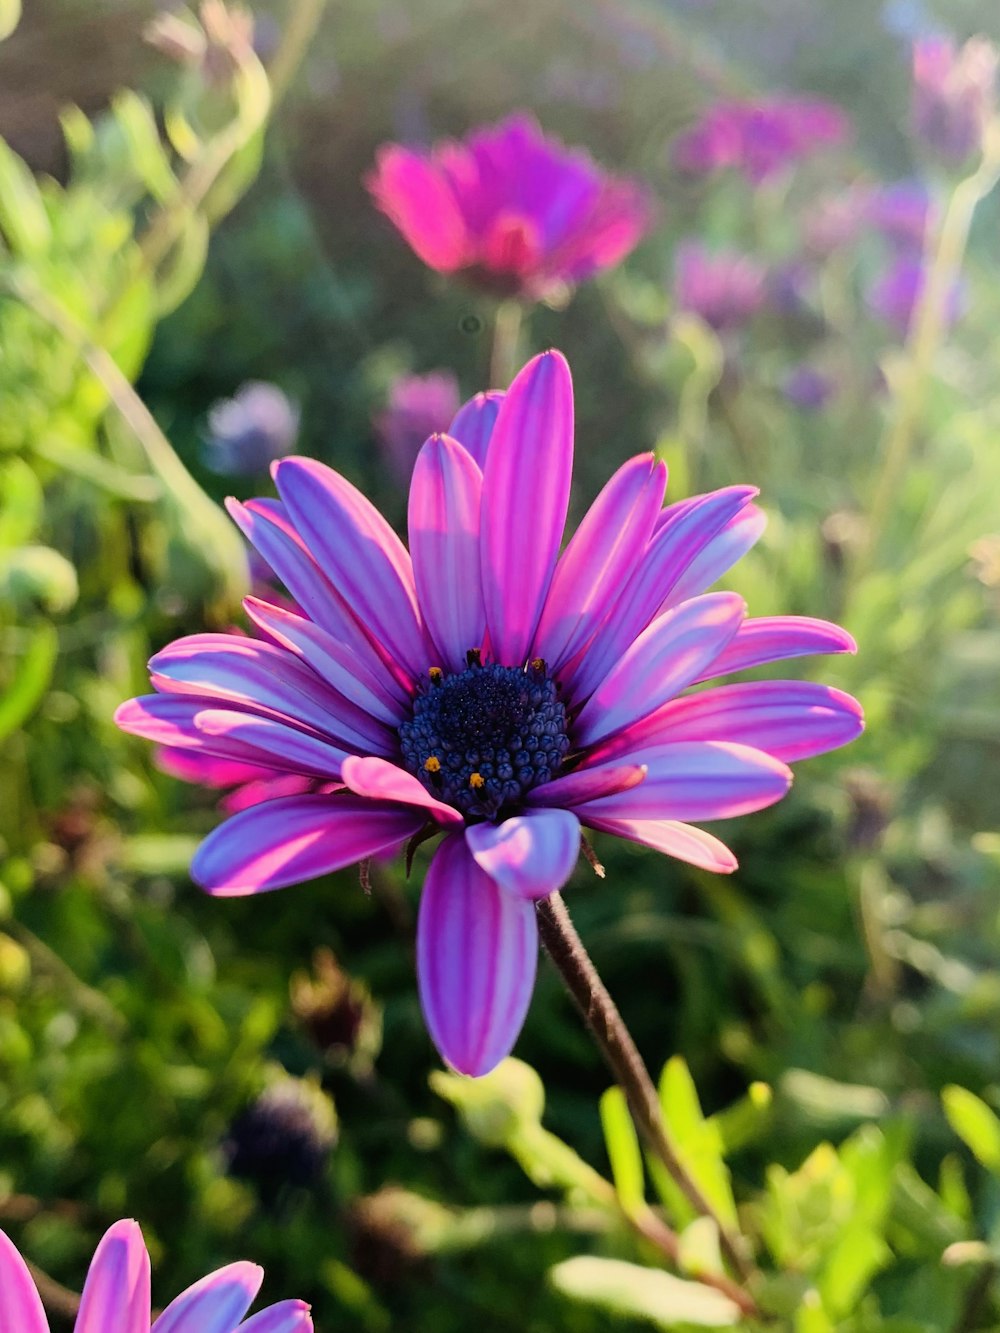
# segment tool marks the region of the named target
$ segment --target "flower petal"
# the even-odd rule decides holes
[[[118,1333],[149,1333],[150,1317],[150,1261],[139,1226],[135,1221],[123,1220],[110,1227],[97,1247],[85,1281],[74,1333],[105,1333],[112,1328]]]
[[[10,1333],[49,1333],[47,1320],[33,1280],[21,1255],[4,1232],[0,1229],[0,1329]]]
[[[296,1300],[288,1300],[269,1307],[255,1315],[239,1327],[238,1333],[312,1333],[313,1327],[309,1306],[304,1302]]]
[[[472,457],[482,471],[485,467],[488,448],[499,411],[505,396],[504,392],[496,390],[478,394],[461,407],[449,427],[447,434],[461,444]]]
[[[151,683],[160,691],[217,700],[285,721],[346,747],[386,754],[393,752],[396,742],[392,731],[320,678],[310,667],[282,648],[234,634],[197,634],[178,639],[152,657],[149,664]]]
[[[521,665],[527,658],[555,567],[567,513],[573,457],[573,406],[572,383],[567,363],[558,352],[550,351],[532,360],[516,377],[500,409],[485,464],[482,521],[482,582],[490,640],[495,658],[506,665]]]
[[[588,817],[587,824],[594,829],[630,840],[707,870],[718,873],[730,873],[739,867],[736,858],[727,846],[712,835],[694,826],[674,820],[635,820],[614,818]]]
[[[592,694],[576,721],[575,740],[580,744],[590,744],[638,721],[691,683],[716,658],[737,631],[746,611],[744,601],[734,593],[713,593],[689,601],[660,615],[637,639]]]
[[[856,653],[858,647],[850,633],[833,623],[809,617],[782,616],[778,617],[761,617],[745,621],[729,644],[697,679],[696,683],[780,660],[813,654]]]
[[[421,899],[418,922],[417,963],[421,1003],[430,1035],[444,1059],[459,1072],[479,1077],[494,1068],[513,1048],[529,1006],[537,964],[537,929],[533,903],[504,891],[477,865],[462,835],[456,833],[443,840],[429,867]]]
[[[590,508],[558,562],[536,635],[533,654],[543,658],[553,672],[585,646],[607,615],[611,603],[617,599],[645,549],[662,504],[667,475],[666,466],[657,462],[651,453],[632,458],[615,473]]]
[[[417,593],[427,627],[441,655],[439,664],[453,671],[465,670],[467,650],[482,648],[486,626],[480,567],[480,516],[482,473],[468,452],[456,441],[443,436],[432,436],[422,448],[415,463],[409,495],[408,530]]]
[[[689,563],[685,571],[674,585],[665,601],[664,606],[672,606],[705,592],[736,564],[758,541],[767,526],[767,515],[756,505],[750,502],[716,534]]]
[[[191,879],[215,896],[239,896],[277,889],[349,866],[366,858],[393,849],[424,827],[426,820],[419,812],[340,793],[333,795],[304,795],[275,799],[236,814],[213,831],[197,850],[191,866]]]
[[[366,713],[388,726],[396,728],[405,715],[405,711],[385,686],[383,671],[376,675],[348,644],[328,633],[310,620],[250,595],[244,599],[244,608],[252,621],[274,641],[296,655],[342,696]]]
[[[466,228],[454,194],[436,164],[425,156],[391,143],[382,147],[377,151],[375,168],[367,177],[365,183],[379,209],[388,216],[420,259],[432,268],[444,272],[451,272],[467,263]]]
[[[255,1298],[263,1279],[263,1268],[248,1262],[236,1262],[214,1272],[195,1283],[170,1303],[153,1325],[152,1333],[233,1333]]]
[[[591,759],[605,761],[651,746],[687,741],[716,740],[749,745],[787,763],[817,755],[849,743],[863,731],[863,711],[856,700],[840,690],[813,682],[770,680],[720,686],[670,701],[630,728],[609,738],[598,749]]]
[[[792,774],[785,764],[751,747],[723,742],[689,742],[652,747],[628,756],[629,760],[649,766],[645,781],[631,789],[578,805],[574,810],[583,822],[590,823],[592,818],[623,818],[627,820],[707,820],[729,818],[759,810],[783,798],[791,784]]]
[[[338,473],[313,459],[299,457],[282,459],[274,468],[274,477],[281,496],[296,527],[314,557],[357,618],[417,680],[427,668],[428,647],[421,626],[409,554],[388,523],[366,497]]]
[[[541,899],[562,888],[573,872],[580,853],[580,825],[575,815],[564,809],[529,811],[505,820],[499,825],[484,823],[466,828],[466,842],[478,866],[506,892],[532,900]]]
[[[601,764],[593,766],[589,765],[563,775],[530,791],[526,799],[529,805],[547,807],[572,807],[580,803],[629,789],[643,781],[648,770],[642,764]]]
[[[342,763],[341,776],[346,786],[357,794],[374,801],[389,801],[407,804],[426,811],[441,825],[463,823],[463,816],[457,809],[434,798],[414,775],[394,764],[379,758],[351,756]]]

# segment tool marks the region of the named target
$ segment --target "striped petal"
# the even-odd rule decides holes
[[[629,758],[648,767],[646,779],[634,788],[578,805],[574,811],[584,823],[607,817],[634,820],[708,820],[729,818],[759,810],[783,798],[793,777],[787,766],[763,752],[746,746],[720,742],[688,742],[654,747],[640,751]]]
[[[603,742],[591,759],[605,761],[651,746],[687,741],[718,740],[749,745],[787,763],[817,755],[849,743],[863,731],[863,711],[856,700],[842,691],[813,682],[769,680],[721,686],[668,702],[648,717]]]
[[[571,808],[578,804],[629,789],[643,781],[647,773],[646,766],[639,764],[599,764],[593,766],[589,765],[559,777],[530,791],[526,798],[528,804],[533,806]]]
[[[715,873],[730,873],[738,868],[738,862],[728,847],[718,839],[701,829],[679,821],[669,820],[635,820],[616,818],[588,817],[586,822],[594,829],[632,841]]]
[[[186,1290],[171,1303],[154,1323],[152,1333],[233,1333],[252,1303],[263,1281],[263,1268],[248,1262],[237,1262],[206,1276]]]
[[[214,896],[240,896],[273,890],[350,866],[370,856],[393,851],[427,823],[421,812],[340,793],[333,795],[305,795],[276,799],[240,812],[215,829],[199,847],[191,865],[191,879]]]
[[[295,1299],[281,1302],[262,1311],[240,1326],[238,1333],[312,1333],[313,1323],[310,1313],[310,1307],[305,1303]]]
[[[767,526],[767,515],[756,505],[750,502],[715,535],[689,563],[685,571],[674,585],[664,603],[664,609],[705,592],[731,569],[759,540]]]
[[[367,498],[338,473],[313,459],[285,458],[273,468],[276,484],[295,526],[324,573],[341,594],[355,616],[416,679],[422,675],[428,666],[428,647],[421,626],[409,554],[388,523]]]
[[[457,672],[465,668],[467,650],[482,647],[486,624],[480,568],[480,511],[483,475],[469,453],[455,440],[435,435],[424,444],[415,463],[409,495],[408,530],[417,594],[428,629],[440,653],[439,664]]]
[[[491,391],[478,394],[460,408],[446,433],[464,447],[483,472],[485,468],[487,452],[501,404],[505,396],[502,391]]]
[[[844,653],[856,653],[858,647],[850,633],[833,623],[809,617],[784,616],[755,618],[744,622],[730,643],[698,678],[698,682],[777,661],[806,655]]]
[[[553,672],[585,646],[608,615],[646,547],[663,500],[667,474],[665,464],[657,463],[652,453],[635,457],[619,468],[592,505],[559,560],[535,637],[533,654],[544,659]]]
[[[506,892],[532,900],[541,899],[562,888],[573,872],[580,853],[580,828],[578,819],[570,812],[560,808],[527,812],[505,820],[499,825],[484,823],[466,828],[466,842],[477,865]]]
[[[477,865],[462,834],[456,833],[443,840],[429,867],[421,899],[418,922],[417,962],[420,996],[427,1027],[442,1057],[459,1072],[474,1076],[486,1074],[511,1052],[529,1007],[537,964],[537,930],[533,902],[504,891]]]
[[[0,1329],[14,1333],[49,1333],[47,1320],[33,1280],[21,1255],[4,1232],[0,1229]]]
[[[376,165],[365,183],[380,210],[388,216],[420,259],[432,268],[444,272],[452,272],[468,263],[467,229],[454,194],[445,176],[434,162],[422,155],[397,145],[385,145],[377,152]]]
[[[517,375],[501,406],[486,459],[482,513],[482,582],[490,641],[496,660],[508,665],[521,665],[527,658],[555,568],[568,508],[573,452],[573,401],[571,376],[562,355],[552,351],[535,358]]]
[[[130,1219],[116,1222],[105,1234],[92,1259],[84,1285],[74,1333],[104,1333],[113,1328],[116,1333],[150,1333],[150,1261],[138,1224]]]
[[[357,794],[373,801],[391,801],[414,806],[425,811],[442,825],[463,823],[463,817],[457,809],[434,798],[414,775],[396,765],[382,759],[352,756],[343,762],[341,773],[345,785]]]
[[[578,718],[574,736],[578,744],[590,744],[638,721],[688,685],[714,660],[736,633],[746,612],[743,599],[732,593],[715,593],[696,598],[662,614],[642,633],[594,691]]]

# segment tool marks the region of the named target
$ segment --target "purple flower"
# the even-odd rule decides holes
[[[278,387],[267,382],[249,381],[240,388],[232,399],[219,400],[208,413],[208,433],[205,450],[205,463],[213,471],[224,474],[251,474],[265,471],[273,461],[286,455],[294,445],[299,428],[299,411]]]
[[[374,427],[392,470],[402,485],[409,482],[415,460],[422,445],[430,435],[445,431],[458,410],[460,402],[457,378],[449,371],[437,371],[422,375],[403,375],[391,387],[387,406],[374,418]]]
[[[313,1325],[307,1304],[296,1300],[280,1302],[241,1322],[260,1288],[264,1271],[252,1263],[238,1262],[218,1270],[194,1284],[172,1302],[152,1325],[152,1333],[249,1333],[311,1333]],[[150,1262],[138,1223],[125,1220],[113,1224],[99,1244],[88,1271],[75,1324],[76,1333],[151,1333]],[[48,1322],[27,1265],[7,1236],[0,1230],[0,1328],[6,1333],[48,1333]]]
[[[875,281],[869,289],[867,298],[869,307],[877,316],[891,326],[902,339],[908,335],[913,318],[923,293],[927,275],[926,265],[919,256],[901,255]],[[964,291],[961,284],[956,282],[948,296],[945,313],[947,324],[952,325],[961,315],[964,298]]]
[[[831,377],[808,363],[800,363],[789,371],[783,383],[782,390],[788,401],[803,411],[819,411],[826,405],[835,389],[835,385]]]
[[[844,144],[850,135],[850,120],[841,109],[823,100],[793,97],[777,98],[720,102],[713,105],[692,128],[678,138],[674,146],[674,162],[680,169],[697,174],[707,174],[727,168],[736,169],[756,186],[819,149]]]
[[[917,255],[923,254],[928,230],[935,215],[928,189],[921,181],[904,180],[880,187],[872,192],[868,202],[867,219],[898,250]]]
[[[827,622],[790,616],[749,620],[739,595],[706,592],[755,541],[764,526],[752,486],[736,486],[661,508],[667,470],[649,454],[627,461],[610,480],[563,551],[573,456],[573,396],[569,369],[559,352],[547,352],[522,369],[505,395],[480,395],[461,409],[448,434],[430,438],[416,460],[409,497],[409,551],[367,499],[337,473],[307,457],[286,459],[273,468],[280,501],[230,502],[231,513],[304,611],[298,616],[255,599],[246,609],[267,640],[199,633],[171,644],[150,661],[154,694],[123,704],[116,717],[122,728],[151,740],[227,759],[275,765],[343,789],[271,800],[238,813],[212,832],[196,853],[191,876],[210,893],[227,897],[275,890],[441,834],[426,876],[419,914],[417,952],[420,995],[430,1033],[445,1059],[462,1073],[485,1074],[512,1049],[529,1005],[538,955],[534,902],[563,887],[578,861],[582,825],[631,839],[707,869],[728,873],[737,864],[727,846],[689,821],[729,818],[771,805],[789,789],[789,762],[845,744],[862,730],[861,709],[849,695],[812,682],[758,680],[684,694],[688,687],[761,664],[811,653],[854,651],[851,636]]]
[[[960,167],[976,152],[981,150],[984,131],[995,110],[996,94],[997,51],[993,44],[983,38],[972,38],[958,50],[950,37],[930,36],[916,40],[913,47],[913,85],[911,117],[914,134],[926,148],[949,166]]]
[[[717,332],[730,331],[744,326],[763,305],[766,297],[766,269],[753,257],[734,251],[709,252],[697,242],[689,241],[678,245],[675,261],[675,298],[679,309],[695,314]]]
[[[425,263],[444,274],[461,272],[493,292],[538,300],[565,285],[571,286],[621,261],[649,229],[653,214],[648,194],[636,183],[607,175],[584,151],[567,149],[558,139],[544,135],[533,117],[518,113],[496,126],[476,131],[463,141],[445,141],[424,152],[389,143],[381,147],[366,183],[376,203]]]

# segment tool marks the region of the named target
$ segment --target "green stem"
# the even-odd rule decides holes
[[[281,43],[267,71],[271,88],[271,100],[272,112],[283,100],[316,32],[328,0],[299,0],[293,11],[285,28]]]
[[[500,303],[497,308],[490,364],[490,389],[506,389],[515,375],[518,365],[518,357],[523,308],[520,302],[515,299],[509,299]]]

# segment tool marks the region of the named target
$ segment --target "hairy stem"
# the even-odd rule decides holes
[[[724,1256],[744,1282],[754,1274],[737,1243],[680,1159],[667,1131],[656,1089],[618,1009],[596,971],[570,919],[561,895],[556,893],[537,903],[537,917],[542,942],[582,1015],[617,1083],[625,1094],[637,1131],[651,1152],[656,1155],[696,1212],[715,1221]],[[756,1307],[744,1291],[740,1291],[741,1308],[749,1312]]]

